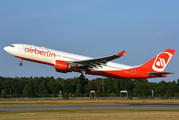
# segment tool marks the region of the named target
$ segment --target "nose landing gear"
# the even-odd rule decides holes
[[[23,59],[22,58],[18,59],[20,60],[19,66],[22,66],[23,65],[22,62]]]

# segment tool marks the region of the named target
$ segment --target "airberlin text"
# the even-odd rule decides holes
[[[52,53],[52,52],[48,50],[48,51],[39,50],[36,48],[31,48],[33,47],[29,48],[27,47],[25,48],[24,49],[25,53],[26,52],[38,54],[44,56],[50,57],[54,57],[55,59],[55,53]]]

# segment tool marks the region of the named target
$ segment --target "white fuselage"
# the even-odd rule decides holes
[[[79,55],[77,55],[65,52],[55,50],[46,48],[44,47],[40,47],[32,45],[22,44],[13,44],[10,46],[8,46],[3,49],[10,54],[19,58],[25,59],[33,61],[36,61],[48,64],[52,64],[55,65],[55,61],[58,60],[64,61],[67,62],[72,62],[76,61],[92,59],[92,58]],[[133,68],[132,66],[122,65],[124,64],[119,64],[111,62],[108,62],[106,65],[108,66],[102,66],[102,68],[95,69],[95,70],[102,71],[108,71],[119,70],[123,70]]]
[[[21,59],[19,65],[22,66],[22,59],[26,60],[45,64],[49,65],[54,66],[54,67],[58,73],[59,72],[65,73],[74,71],[75,72],[80,72],[81,74],[79,78],[83,80],[88,81],[85,77],[85,74],[98,75],[112,78],[123,79],[142,79],[147,78],[162,77],[166,77],[169,72],[163,72],[163,71],[167,65],[173,55],[175,51],[171,49],[167,49],[157,55],[145,63],[139,66],[134,66],[134,67],[121,64],[114,63],[109,61],[120,57],[124,55],[125,51],[123,51],[115,55],[98,58],[92,58],[73,54],[55,50],[37,46],[24,44],[12,44],[12,45],[5,47],[4,50],[10,54]]]

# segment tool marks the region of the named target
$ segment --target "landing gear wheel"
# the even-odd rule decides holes
[[[83,81],[84,83],[88,83],[89,79],[88,81],[88,78],[85,78],[85,77],[82,73],[79,77],[79,79]]]
[[[81,74],[79,78],[80,80],[84,80],[85,78],[83,74]]]
[[[19,66],[22,66],[24,64],[20,63],[19,62]]]
[[[85,78],[84,81],[86,83],[88,83],[89,79],[88,81],[88,78]]]

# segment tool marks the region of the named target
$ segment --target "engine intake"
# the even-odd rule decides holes
[[[56,60],[56,62],[55,66],[54,66],[57,72],[67,73],[69,70],[73,69],[73,66],[70,64],[66,62],[58,60]]]

